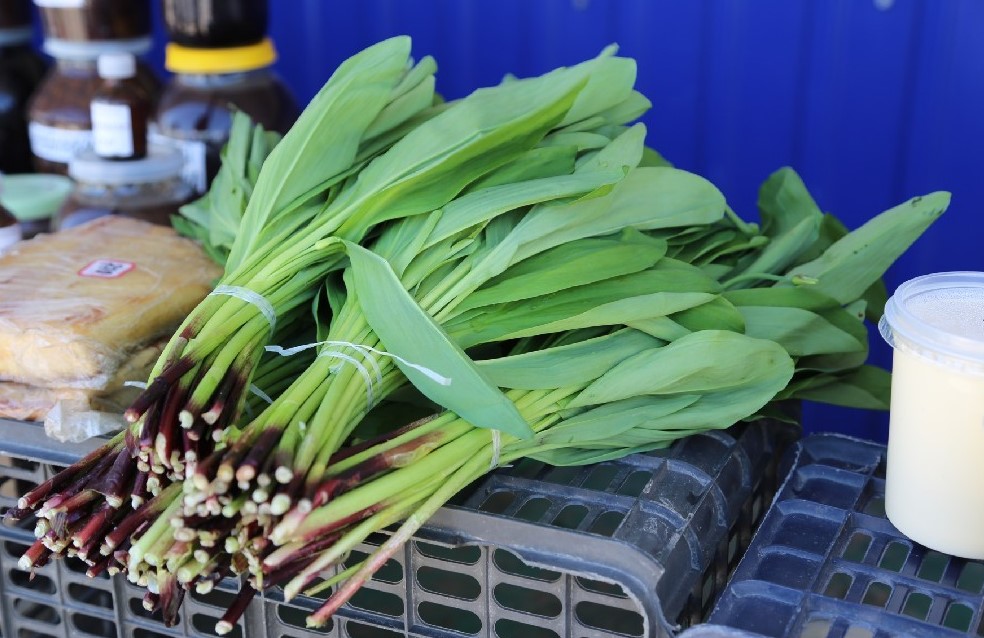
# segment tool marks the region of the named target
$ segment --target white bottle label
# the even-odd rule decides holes
[[[207,187],[206,158],[206,146],[203,141],[191,140],[185,140],[167,136],[154,129],[149,134],[150,143],[169,146],[178,150],[182,153],[184,160],[184,166],[182,172],[182,180],[194,189],[199,194],[205,193]]]
[[[87,129],[65,129],[46,125],[30,121],[29,128],[29,135],[32,152],[38,157],[48,161],[60,163],[68,163],[78,152],[91,144],[91,131]]]
[[[22,232],[19,224],[15,224],[7,226],[0,227],[0,255],[10,247],[22,239]]]
[[[97,155],[104,157],[131,157],[134,152],[134,146],[131,108],[124,104],[115,104],[97,101],[93,101],[90,108],[92,124],[92,138],[93,148]]]

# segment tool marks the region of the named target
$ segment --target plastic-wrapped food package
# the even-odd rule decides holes
[[[87,411],[107,411],[121,413],[140,391],[139,385],[133,385],[133,381],[141,381],[145,379],[162,351],[166,341],[162,339],[139,350],[127,357],[101,388],[44,387],[12,382],[0,382],[0,418],[33,421],[43,421],[50,411],[61,404],[63,408],[71,406],[72,412]]]
[[[197,303],[208,294],[221,271],[196,244],[177,235],[172,229],[124,217],[108,216],[62,232],[24,241],[0,258],[0,382],[13,382],[48,388],[102,390],[110,386],[120,369],[148,344],[171,334]]]

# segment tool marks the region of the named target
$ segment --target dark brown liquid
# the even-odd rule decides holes
[[[72,41],[135,39],[149,36],[151,32],[151,23],[150,0],[83,0],[80,7],[61,8],[41,7],[40,11],[46,37]]]
[[[147,154],[147,125],[150,114],[149,97],[135,78],[130,80],[104,81],[94,96],[92,102],[125,106],[129,111],[129,128],[128,132],[132,153],[128,154],[99,155],[105,159],[126,160],[143,159]]]
[[[31,4],[30,0],[0,0],[0,29],[5,29],[21,27],[31,25]]]
[[[157,122],[161,133],[172,137],[204,141],[206,148],[206,172],[208,183],[213,179],[220,165],[220,151],[228,138],[233,110],[241,110],[267,129],[286,133],[298,116],[298,108],[294,99],[280,80],[270,73],[263,71],[243,74],[245,79],[219,85],[197,86],[175,79],[164,91],[157,110]]]
[[[95,63],[60,65],[51,70],[29,103],[29,118],[32,122],[63,129],[91,131],[90,104],[93,96],[102,85],[102,81],[96,73]],[[141,63],[138,67],[137,79],[152,105],[159,93],[160,85],[150,68]],[[67,174],[67,163],[51,161],[35,156],[33,162],[37,172]]]
[[[0,173],[17,173],[30,172],[32,168],[30,147],[27,128],[27,105],[29,99],[41,81],[45,71],[44,61],[27,46],[0,48]]]
[[[169,38],[173,42],[183,46],[202,48],[223,48],[247,45],[257,43],[265,37],[268,24],[268,13],[267,0],[162,0],[162,10]]]

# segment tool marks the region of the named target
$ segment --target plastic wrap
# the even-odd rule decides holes
[[[92,389],[62,388],[47,388],[11,382],[0,382],[0,418],[33,421],[43,421],[48,435],[60,441],[81,441],[91,437],[120,429],[125,425],[121,413],[139,393],[139,387],[128,386],[127,382],[145,379],[162,351],[166,341],[160,340],[126,358],[104,387]]]
[[[207,295],[221,271],[194,243],[178,236],[173,230],[131,219],[109,216],[54,235],[43,235],[20,244],[0,258],[0,380],[62,390],[107,390],[119,378],[139,366],[147,344],[170,335],[187,314]]]

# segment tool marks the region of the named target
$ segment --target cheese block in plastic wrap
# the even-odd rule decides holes
[[[19,243],[0,258],[0,380],[58,389],[106,389],[121,367],[148,343],[170,335],[188,314],[211,290],[221,271],[197,245],[166,228],[123,217],[107,216],[68,230]]]

